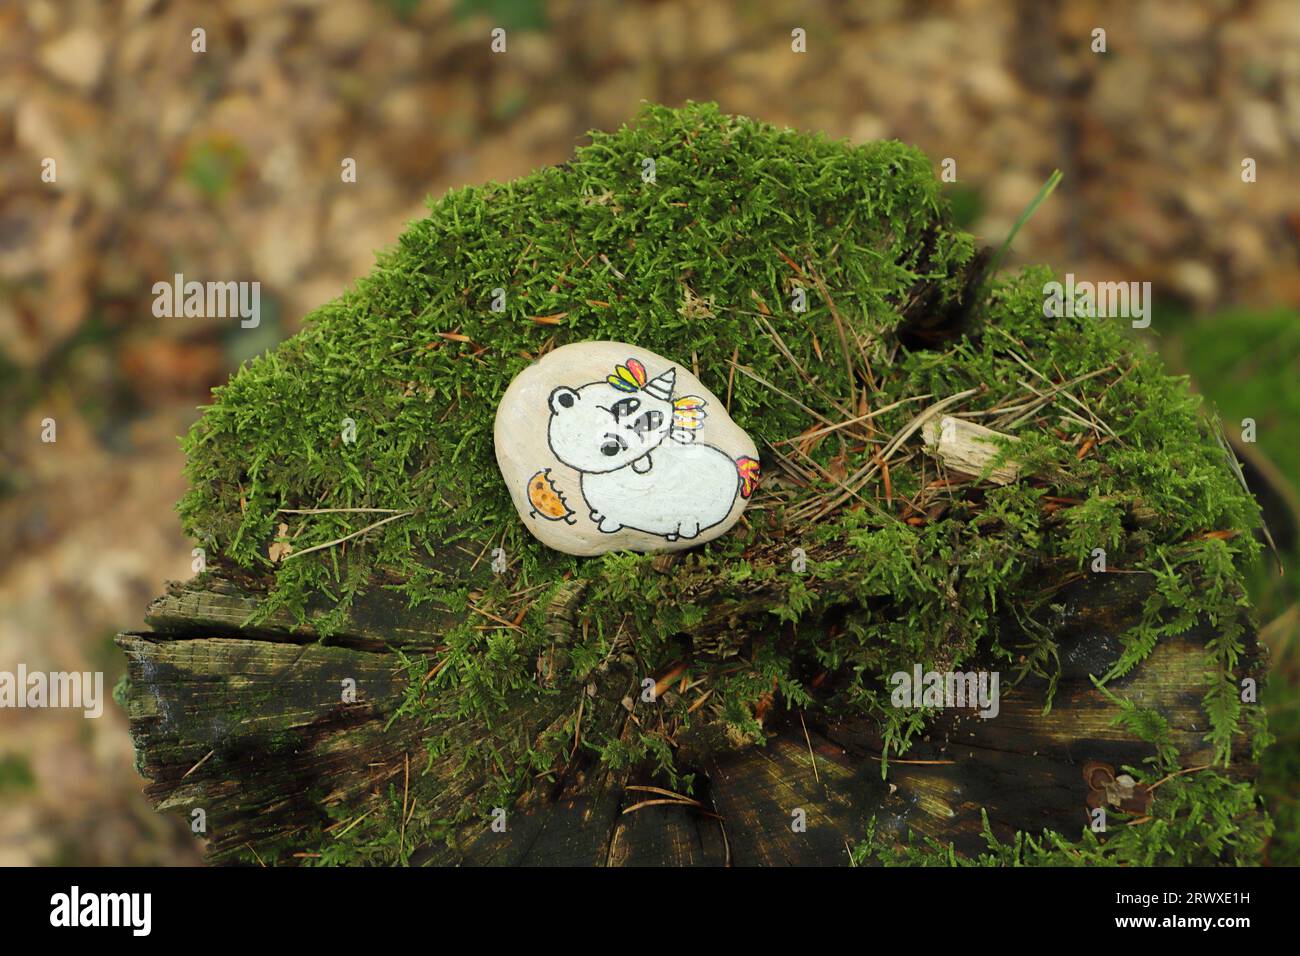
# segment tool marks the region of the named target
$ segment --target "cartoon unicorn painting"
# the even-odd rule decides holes
[[[601,533],[613,533],[625,527],[664,537],[668,542],[692,538],[727,519],[738,495],[748,500],[757,484],[759,464],[753,457],[732,458],[729,454],[698,439],[706,418],[705,399],[691,395],[673,398],[677,369],[671,368],[650,380],[641,361],[630,357],[604,380],[575,387],[559,386],[549,394],[548,445],[559,460],[580,473],[581,492]]]

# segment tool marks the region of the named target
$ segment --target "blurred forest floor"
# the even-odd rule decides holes
[[[1292,485],[1300,474],[1300,243],[1300,195],[1293,185],[1300,137],[1300,18],[1292,1],[1073,3],[992,0],[844,5],[825,0],[788,12],[780,4],[507,0],[296,0],[276,6],[255,0],[196,3],[29,0],[0,9],[0,396],[6,415],[0,446],[0,669],[104,670],[108,689],[123,669],[111,635],[135,625],[166,579],[189,577],[191,557],[172,508],[184,488],[176,439],[237,364],[297,331],[303,316],[364,273],[431,197],[461,185],[509,179],[567,158],[588,129],[620,126],[642,101],[716,100],[725,110],[859,142],[895,137],[957,162],[958,183],[948,188],[962,221],[990,245],[999,243],[1055,167],[1065,182],[1019,236],[1010,263],[1046,262],[1081,279],[1151,280],[1162,305],[1152,329],[1175,368],[1192,372],[1231,423],[1249,415],[1259,422],[1259,447]],[[0,863],[197,863],[200,853],[181,822],[151,812],[141,796],[123,716],[110,704],[98,721],[59,711],[0,711]],[[1266,787],[1281,823],[1273,862],[1295,861],[1300,827],[1300,701],[1294,554],[1287,580],[1258,575],[1261,615],[1291,692],[1269,696],[1279,737]],[[154,318],[152,286],[178,273],[191,280],[260,280],[263,310],[257,330],[223,319]],[[492,27],[507,28],[507,54],[488,51]],[[807,53],[791,53],[790,30],[807,30]],[[1257,160],[1258,182],[1241,182],[1242,158]],[[45,417],[57,420],[57,443],[38,440]],[[1106,28],[1107,53],[1091,52],[1093,28]],[[344,157],[357,161],[356,183],[340,181]],[[206,30],[206,53],[191,52],[194,28]],[[41,181],[44,159],[55,160],[56,181]]]

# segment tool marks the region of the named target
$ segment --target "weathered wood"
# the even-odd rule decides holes
[[[1072,834],[1087,821],[1083,763],[1137,764],[1152,751],[1115,724],[1117,710],[1092,683],[1120,657],[1118,637],[1135,619],[1153,584],[1146,575],[1113,573],[1075,577],[1052,597],[1060,611],[1053,628],[1062,666],[1051,710],[1044,713],[1046,684],[1032,675],[1012,689],[1005,673],[998,718],[985,721],[967,710],[943,710],[904,760],[891,759],[888,782],[881,777],[881,746],[872,722],[827,713],[819,707],[769,715],[767,744],[715,755],[698,765],[695,801],[636,806],[662,797],[639,787],[664,785],[644,768],[609,771],[578,751],[558,779],[533,785],[511,808],[504,834],[477,820],[460,825],[449,839],[412,847],[411,862],[425,864],[841,864],[872,818],[887,831],[912,830],[978,852],[982,807],[997,832],[1050,827]],[[409,683],[392,646],[436,648],[441,620],[416,615],[399,604],[360,602],[348,627],[325,645],[275,615],[254,629],[241,626],[258,599],[248,587],[210,574],[198,586],[175,586],[149,610],[152,632],[119,635],[128,660],[128,714],[148,795],[160,809],[207,813],[210,856],[218,861],[251,851],[264,860],[292,861],[314,828],[347,826],[409,788],[412,775],[430,774],[436,812],[450,814],[484,781],[481,773],[450,758],[428,762],[423,743],[434,731],[450,734],[451,749],[485,738],[533,740],[568,719],[564,696],[524,696],[501,722],[451,721],[429,728],[397,713]],[[1147,660],[1109,686],[1117,693],[1164,715],[1186,760],[1208,762],[1203,711],[1206,646],[1214,630],[1204,622],[1176,639],[1163,640]],[[584,704],[583,726],[618,736],[628,719],[621,701],[636,691],[637,678],[618,654],[610,654]],[[713,647],[720,633],[743,632],[745,595],[731,594],[728,609],[702,626],[701,643]],[[583,590],[577,583],[554,601],[550,628],[559,640],[576,628]],[[1260,652],[1250,631],[1241,676],[1263,676]],[[1013,615],[1001,620],[1003,647],[1024,642]],[[1233,772],[1250,775],[1253,766],[1242,751]],[[976,659],[966,669],[1000,669],[994,661]],[[804,833],[791,828],[797,810],[808,822]],[[746,596],[765,610],[761,589]]]
[[[1015,438],[961,418],[945,415],[927,421],[922,428],[925,450],[950,469],[972,476],[980,476],[1002,452],[999,442],[1016,442]],[[1013,461],[989,468],[988,479],[1001,486],[1016,480],[1020,469]]]

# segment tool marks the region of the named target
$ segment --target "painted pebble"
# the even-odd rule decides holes
[[[742,513],[759,482],[759,463],[755,442],[730,418],[722,403],[683,366],[646,349],[617,342],[595,341],[563,345],[522,371],[509,385],[497,409],[494,432],[497,461],[515,506],[529,530],[547,546],[574,555],[594,555],[622,549],[644,552],[680,550],[714,539],[729,530]]]

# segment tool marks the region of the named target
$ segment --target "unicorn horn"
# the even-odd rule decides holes
[[[671,368],[643,386],[643,390],[654,397],[666,401],[671,401],[672,394],[675,384],[675,369]]]

